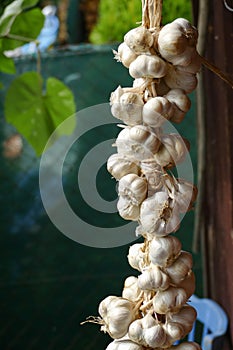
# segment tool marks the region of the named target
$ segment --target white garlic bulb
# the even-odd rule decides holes
[[[183,342],[178,345],[174,346],[173,346],[168,350],[201,350],[201,349],[200,345],[194,342]]]
[[[149,252],[149,256],[152,263],[163,267],[167,267],[170,266],[179,255],[181,251],[181,243],[178,238],[177,238],[173,236],[166,236],[168,237],[163,237],[153,238],[151,242],[150,243]]]
[[[158,151],[154,156],[154,158],[156,161],[160,166],[169,168],[175,166],[173,165],[178,164],[183,161],[188,151],[189,144],[188,144],[187,140],[186,140],[179,135],[177,134],[170,134],[168,135],[163,135],[161,141],[161,145]]]
[[[120,44],[118,48],[118,51],[113,51],[115,55],[115,59],[120,62],[127,68],[129,68],[129,65],[137,58],[137,54],[132,50],[131,50],[125,42],[124,42]]]
[[[133,276],[129,276],[125,281],[122,293],[122,297],[129,300],[134,302],[139,300],[142,293],[141,289],[138,286],[138,281],[137,277]]]
[[[145,177],[147,181],[148,189],[148,198],[163,187],[164,183],[163,179],[165,174],[164,171],[158,163],[153,159],[147,159],[149,160],[141,161],[140,164],[141,172]]]
[[[130,49],[134,51],[137,54],[143,53],[150,52],[150,48],[151,48],[154,42],[154,39],[152,33],[147,29],[143,26],[141,26],[133,29],[126,33],[124,37],[124,41]]]
[[[125,197],[134,205],[135,205],[139,206],[146,197],[147,191],[147,184],[146,180],[139,176],[135,174],[128,174],[124,176],[119,180],[119,182],[118,191],[120,195],[120,196]]]
[[[100,303],[99,308],[99,313],[103,320],[104,324],[101,328],[101,330],[108,333],[112,338],[117,339],[123,337],[127,332],[130,324],[137,316],[137,310],[135,310],[135,304],[129,300],[119,297],[113,296],[109,296]]]
[[[160,141],[158,137],[155,133],[150,130],[150,128],[142,125],[136,125],[136,126],[124,128],[118,135],[116,142],[117,149],[118,153],[129,157],[135,160],[142,160],[152,158],[154,154],[158,151],[160,145]]]
[[[164,329],[167,335],[167,340],[169,341],[170,339],[170,344],[171,346],[174,342],[183,338],[191,331],[193,327],[193,323],[195,322],[197,314],[195,309],[192,307],[188,305],[184,305],[178,312],[173,314],[169,313],[166,317],[166,322],[164,326]]]
[[[117,208],[120,216],[126,220],[129,220],[136,221],[139,219],[140,211],[140,207],[137,205],[132,204],[132,201],[125,197],[121,196],[120,195],[117,204]]]
[[[108,158],[107,165],[107,169],[110,174],[117,180],[119,180],[124,176],[128,174],[134,174],[138,175],[139,173],[139,166],[125,156],[117,153],[112,155]]]
[[[130,324],[128,332],[128,335],[131,340],[146,347],[156,348],[159,347],[163,346],[166,340],[166,334],[161,324],[149,313],[142,318],[134,321]]]
[[[147,261],[146,262],[146,257],[147,255],[145,251],[145,245],[142,243],[135,243],[134,245],[130,246],[127,258],[128,258],[128,261],[131,267],[140,271],[142,271],[146,265]]]
[[[184,66],[178,65],[176,66],[179,70],[187,72],[192,74],[196,74],[196,73],[200,72],[202,63],[201,57],[195,49],[191,54],[189,61],[190,61],[188,65]]]
[[[178,312],[181,307],[187,302],[187,296],[185,291],[181,288],[170,287],[164,291],[158,291],[154,297],[153,298],[153,306],[154,312],[158,313],[159,314],[166,314],[170,312]]]
[[[142,116],[144,124],[148,125],[154,128],[157,128],[161,126],[166,120],[170,120],[172,117],[174,113],[174,109],[173,105],[167,98],[158,96],[150,99],[146,102],[143,108],[142,112]]]
[[[178,88],[183,90],[188,94],[195,90],[197,85],[197,79],[196,75],[188,72],[180,68],[177,67],[179,66],[174,66],[170,65],[167,71],[167,73],[165,77],[164,75],[164,80],[168,87],[172,89],[176,89]]]
[[[180,178],[177,182],[177,190],[175,200],[177,206],[178,206],[180,213],[184,213],[191,209],[196,199],[197,195],[197,187],[192,184],[191,183],[181,179]]]
[[[167,63],[158,56],[154,55],[153,56],[151,55],[141,54],[130,64],[129,69],[129,73],[132,77],[136,79],[139,78],[160,78],[164,77],[167,73],[168,67]]]
[[[121,95],[119,102],[113,103],[112,102],[111,111],[112,115],[117,118],[123,121],[127,124],[130,125],[134,125],[141,124],[142,120],[142,109],[144,105],[143,99],[142,98],[138,93],[132,92],[126,92]]]
[[[159,267],[160,266],[151,266],[143,271],[141,275],[138,276],[138,285],[140,289],[145,290],[151,290],[156,291],[161,290],[165,290],[169,287],[170,281],[170,280],[167,274],[162,271]]]
[[[189,298],[194,294],[195,290],[195,276],[193,272],[194,271],[190,271],[188,275],[176,286],[179,288],[180,288],[184,289],[188,298]]]
[[[116,339],[107,346],[106,350],[144,350],[144,348],[143,346],[138,344],[134,342],[129,339],[124,339],[124,338],[122,339]]]
[[[172,206],[172,202],[168,194],[164,191],[159,191],[161,192],[156,192],[153,196],[146,198],[142,203],[140,211],[140,221],[141,225],[145,231],[150,235],[157,237],[161,236],[165,236],[172,232],[177,230],[179,226],[180,222],[179,214]]]
[[[166,268],[166,272],[170,278],[172,283],[173,284],[177,285],[187,276],[191,269],[193,264],[192,256],[190,253],[183,251],[182,250],[179,256],[173,263],[173,264]]]
[[[171,102],[175,104],[181,112],[187,113],[191,106],[191,102],[189,98],[186,94],[182,89],[171,89],[166,95],[165,97]]]

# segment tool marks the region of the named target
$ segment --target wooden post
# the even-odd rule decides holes
[[[205,185],[203,199],[203,216],[206,247],[205,246],[207,279],[206,281],[207,289],[207,295],[215,300],[224,308],[228,315],[229,319],[229,330],[224,345],[221,350],[233,350],[233,90],[224,82],[205,68],[203,68],[204,87],[206,104],[205,123],[205,160],[206,164],[205,175]],[[226,73],[233,79],[233,13],[226,8],[223,0],[214,0],[209,2],[209,10],[207,32],[207,37],[204,56]],[[193,0],[194,9],[194,13],[197,14],[198,6],[198,1]]]

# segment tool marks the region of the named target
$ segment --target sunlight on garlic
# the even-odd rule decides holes
[[[182,249],[181,241],[173,235],[180,227],[181,215],[192,209],[197,195],[197,190],[195,186],[183,179],[177,178],[170,172],[175,165],[183,161],[189,149],[189,142],[177,134],[164,134],[162,128],[166,121],[181,123],[191,106],[191,101],[187,95],[197,87],[197,74],[201,67],[201,60],[196,48],[198,37],[197,29],[186,19],[179,18],[161,28],[156,10],[161,2],[142,0],[143,24],[125,34],[124,40],[114,52],[116,60],[129,69],[129,73],[134,80],[132,87],[118,87],[111,93],[110,102],[112,115],[124,122],[115,142],[116,152],[108,159],[107,169],[118,183],[118,199],[117,206],[120,216],[127,220],[137,221],[136,236],[142,236],[144,242],[131,245],[127,256],[129,264],[138,273],[125,279],[121,297],[109,296],[102,301],[99,306],[100,317],[96,318],[94,323],[100,323],[102,331],[106,332],[114,339],[105,350],[201,350],[200,346],[193,342],[184,342],[174,346],[174,342],[181,340],[191,331],[196,317],[196,310],[189,305],[189,299],[195,290],[195,277],[192,270],[193,264],[192,255]]]

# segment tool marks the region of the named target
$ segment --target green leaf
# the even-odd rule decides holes
[[[15,0],[10,4],[6,7],[1,17],[0,18],[0,35],[3,36],[7,35],[10,31],[11,27],[15,20],[18,15],[24,10],[31,7],[36,5],[38,2],[38,0]]]
[[[72,116],[75,112],[76,106],[75,108],[75,103],[72,91],[64,84],[56,78],[49,77],[47,81],[46,88],[46,94],[44,100],[46,108],[53,122],[56,127],[62,123],[67,117]],[[72,118],[70,121],[68,129],[63,129],[58,133],[63,134],[70,134],[74,130],[75,124],[75,120]]]
[[[10,35],[16,35],[23,38],[27,38],[32,40],[32,41],[36,39],[40,33],[42,28],[43,28],[44,22],[44,16],[39,8],[36,8],[29,11],[20,14],[15,20],[10,30]],[[26,43],[22,40],[15,40],[6,38],[2,38],[2,51],[8,50],[12,50]]]
[[[46,84],[47,92],[42,93],[42,87],[43,83],[42,78],[37,72],[27,72],[15,79],[12,83],[6,95],[5,104],[5,115],[8,122],[14,125],[17,129],[33,147],[37,155],[41,154],[50,136],[53,132],[60,124],[64,120],[75,112],[74,98],[72,93],[65,85],[55,78],[49,78]],[[69,129],[61,132],[64,134],[71,133],[75,125]]]
[[[14,62],[12,58],[10,58],[6,57],[3,53],[0,52],[0,71],[1,71],[8,74],[14,74],[15,72],[16,71]]]

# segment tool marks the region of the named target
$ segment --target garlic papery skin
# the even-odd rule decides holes
[[[125,156],[121,154],[113,154],[108,158],[107,165],[107,169],[110,174],[117,180],[119,180],[124,176],[128,174],[134,174],[138,175],[139,173],[139,166],[135,163],[133,162]]]
[[[162,267],[167,267],[171,265],[178,257],[181,251],[181,243],[178,238],[177,238],[173,236],[165,236],[167,237],[163,237],[153,238],[151,242],[150,241],[149,252],[149,257],[152,263],[156,265],[158,265]]]
[[[157,128],[162,126],[166,120],[170,120],[172,117],[174,113],[174,109],[173,105],[167,98],[163,97],[155,97],[150,99],[145,103],[145,104],[143,108],[142,115],[142,117],[144,124],[148,125],[154,128]]]
[[[195,90],[197,85],[197,79],[196,75],[185,71],[177,66],[175,66],[169,65],[169,67],[166,75],[164,78],[164,80],[167,85],[170,89],[176,89],[178,88],[183,90],[188,94]]]
[[[146,261],[147,255],[145,251],[145,247],[144,243],[135,243],[134,245],[130,246],[127,258],[130,265],[130,266],[139,271],[142,271],[147,264],[148,263],[147,259]]]
[[[173,103],[183,112],[188,112],[191,106],[191,102],[189,98],[186,94],[182,89],[171,89],[166,95],[165,97],[172,103]]]
[[[187,146],[189,146],[186,140],[184,139],[179,135],[174,134],[170,134],[168,135],[163,135],[161,139],[161,145],[158,151],[154,156],[155,161],[162,167],[170,168],[171,167],[182,162],[188,152],[188,150]]]
[[[171,350],[201,350],[201,349],[200,345],[194,342],[184,342],[182,343],[178,344],[180,345],[173,346],[170,348],[168,349]]]
[[[195,49],[190,56],[190,61],[188,65],[184,66],[180,65],[177,65],[176,68],[182,71],[184,71],[193,74],[199,73],[201,69],[202,63],[201,57]]]
[[[134,342],[129,339],[124,339],[125,338],[121,339],[117,339],[112,342],[107,346],[106,350],[144,350],[144,348],[143,346],[138,344]]]
[[[192,208],[197,196],[197,187],[192,184],[191,183],[181,179],[178,179],[177,184],[177,191],[175,201],[177,206],[178,206],[180,213],[184,213],[188,211]]]
[[[164,184],[163,180],[165,175],[166,175],[163,169],[157,163],[154,159],[150,159],[140,162],[140,164],[141,172],[146,179],[147,180],[148,190],[148,197],[149,197],[162,188]]]
[[[119,182],[118,191],[120,196],[125,197],[134,205],[135,205],[139,206],[146,197],[147,191],[147,184],[146,180],[139,176],[135,174],[128,174],[124,176],[119,180]]]
[[[119,102],[113,102],[111,108],[111,112],[113,116],[123,121],[127,124],[130,125],[134,125],[141,124],[142,120],[142,109],[144,105],[143,99],[142,98],[138,93],[132,92],[124,92],[120,97]]]
[[[189,298],[194,294],[195,290],[195,276],[193,272],[194,271],[190,271],[188,275],[185,278],[185,279],[180,282],[177,286],[179,288],[180,288],[184,289],[188,298]]]
[[[172,202],[168,194],[163,191],[159,191],[161,192],[156,192],[153,196],[149,197],[143,201],[141,206],[140,213],[140,222],[143,230],[153,237],[157,237],[166,236],[170,233],[177,230],[180,223],[180,219],[179,214],[176,210],[172,208]]]
[[[171,313],[166,316],[166,322],[164,326],[164,329],[167,335],[167,339],[170,340],[170,345],[171,345],[177,340],[179,340],[183,338],[191,331],[193,327],[193,323],[195,322],[197,314],[195,309],[192,307],[188,305],[184,305],[179,311],[179,312],[173,314]]]
[[[108,332],[111,337],[115,339],[122,338],[127,333],[129,325],[132,321],[136,319],[137,315],[137,310],[135,310],[135,304],[129,300],[119,297],[113,296],[109,296],[100,303],[99,308],[99,313],[103,320],[104,324],[101,328],[101,331]]]
[[[135,302],[139,300],[142,294],[142,292],[140,288],[138,286],[138,281],[137,277],[133,276],[129,276],[125,281],[122,293],[122,297],[131,301]]]
[[[152,46],[154,42],[154,39],[152,34],[149,30],[142,26],[134,28],[133,29],[126,33],[124,37],[124,41],[131,50],[137,54],[145,53],[149,53]]]
[[[137,54],[132,50],[129,47],[125,42],[122,42],[118,47],[118,51],[113,51],[115,55],[115,59],[120,62],[127,68],[129,68],[130,64],[137,58]]]
[[[130,64],[129,69],[129,73],[132,77],[136,79],[139,78],[160,78],[164,77],[167,73],[168,68],[168,64],[158,56],[154,55],[149,55],[144,54],[140,55]]]
[[[138,205],[135,205],[131,203],[133,202],[124,196],[119,196],[119,198],[117,204],[117,208],[119,212],[119,215],[126,220],[138,221],[140,214],[140,209]]]
[[[150,266],[150,267],[144,270],[141,275],[138,276],[138,287],[142,290],[153,290],[151,291],[165,290],[169,287],[170,281],[170,280],[167,274],[162,271],[159,267],[160,266]]]
[[[150,128],[142,125],[136,125],[136,126],[124,128],[118,135],[116,142],[117,149],[118,153],[127,156],[135,161],[140,160],[138,161],[153,158],[154,154],[158,151],[160,145],[160,141],[157,135],[150,130]]]
[[[146,347],[156,348],[158,347],[162,347],[166,340],[166,334],[161,324],[149,313],[142,318],[137,320],[136,320],[130,324],[128,332],[128,335],[131,340]]]
[[[193,261],[192,256],[190,253],[183,251],[182,250],[179,256],[173,263],[173,264],[166,268],[166,272],[170,278],[172,284],[177,285],[186,277],[192,268],[193,264]]]
[[[174,312],[172,313],[178,312],[181,307],[186,303],[188,298],[187,297],[185,290],[181,288],[170,287],[164,291],[158,291],[154,297],[153,298],[153,311],[159,314],[166,314],[170,312]]]

